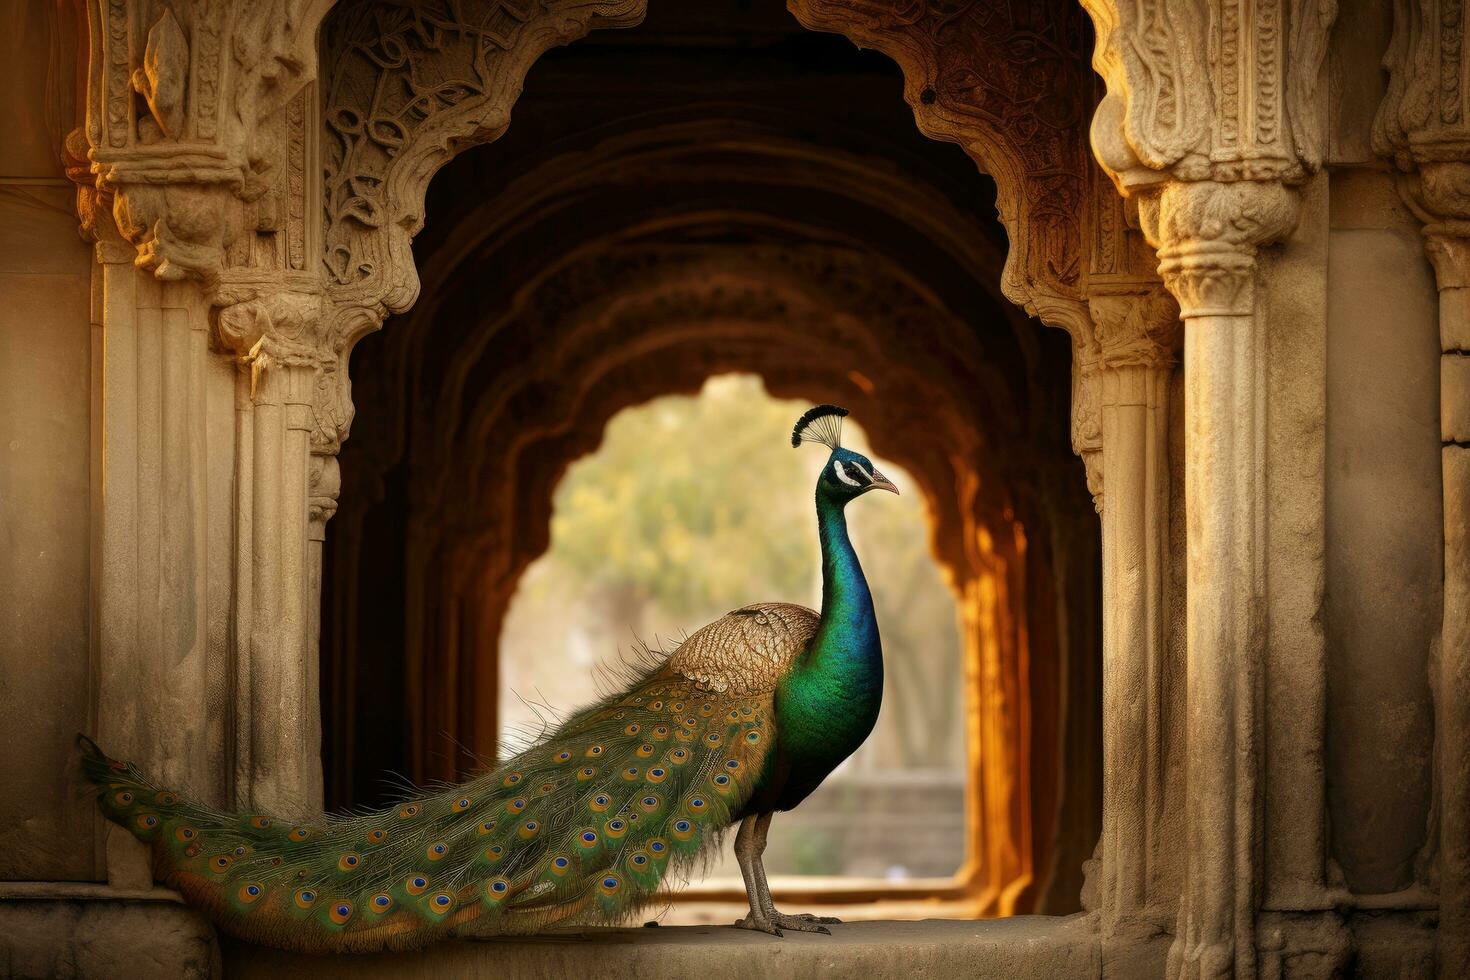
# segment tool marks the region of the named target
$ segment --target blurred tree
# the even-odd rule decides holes
[[[732,375],[712,379],[698,396],[670,396],[620,413],[608,423],[601,447],[571,466],[555,492],[550,549],[534,577],[536,591],[565,611],[582,605],[594,611],[582,634],[616,644],[630,635],[693,629],[730,609],[754,601],[778,599],[816,606],[820,600],[819,550],[813,524],[811,489],[819,450],[791,450],[789,429],[806,404],[770,398],[757,376]],[[961,664],[954,598],[931,554],[922,495],[911,489],[904,496],[860,504],[862,518],[852,521],[854,540],[873,587],[889,676],[879,731],[858,761],[862,769],[952,767],[963,762]],[[843,440],[854,449],[868,451],[861,429],[849,419]],[[881,468],[904,484],[905,475],[880,460]]]
[[[791,450],[787,441],[794,417],[790,404],[765,397],[758,379],[747,375],[716,379],[700,397],[667,396],[641,409],[622,412],[608,424],[602,447],[572,466],[555,493],[551,551],[584,596],[604,609],[610,620],[642,632],[647,605],[656,598],[661,612],[682,621],[715,605],[747,602],[749,583],[760,582],[762,596],[792,596],[804,602],[811,591],[815,537],[809,533],[809,500],[789,494],[793,482],[808,482],[813,460]]]

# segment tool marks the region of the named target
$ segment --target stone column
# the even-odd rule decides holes
[[[1186,885],[1170,967],[1175,976],[1254,976],[1263,724],[1265,600],[1264,387],[1261,358],[1263,339],[1254,296],[1257,246],[1281,238],[1296,222],[1296,197],[1279,182],[1205,182],[1171,182],[1140,200],[1140,216],[1150,240],[1158,243],[1161,275],[1178,300],[1185,330],[1187,573],[1187,718]]]
[[[1460,214],[1456,221],[1426,225],[1426,248],[1434,265],[1440,293],[1442,482],[1444,505],[1444,570],[1443,623],[1437,668],[1430,682],[1435,694],[1436,740],[1440,846],[1439,867],[1440,903],[1438,968],[1440,977],[1470,976],[1470,193],[1460,197]],[[1470,147],[1465,146],[1466,163],[1456,163],[1455,190],[1470,187]]]
[[[1141,229],[1159,257],[1158,271],[1177,300],[1184,325],[1186,565],[1187,593],[1184,883],[1169,966],[1171,977],[1254,977],[1257,973],[1256,921],[1262,872],[1265,658],[1268,617],[1264,325],[1257,289],[1257,249],[1285,238],[1295,226],[1299,208],[1297,187],[1320,167],[1325,113],[1319,84],[1334,7],[1297,0],[1214,0],[1187,7],[1161,0],[1082,0],[1097,28],[1094,66],[1108,85],[1091,127],[1094,153],[1123,195],[1135,203]],[[1319,792],[1315,811],[1300,815],[1309,824],[1323,820]]]
[[[319,240],[308,217],[318,215],[315,103],[307,91],[316,62],[316,33],[326,2],[281,0],[266,15],[227,5],[188,2],[166,6],[111,1],[91,5],[87,123],[66,141],[84,230],[100,243],[96,281],[102,350],[99,432],[104,476],[98,503],[97,734],[109,751],[134,759],[154,777],[218,807],[260,806],[298,814],[320,804],[313,644],[307,638],[316,621],[307,556],[308,460],[312,447],[335,443],[338,393],[328,382],[336,363],[314,334],[296,343],[288,334],[321,320]],[[109,855],[114,878],[127,862]],[[326,417],[331,440],[318,434]]]
[[[218,311],[218,334],[236,358],[238,477],[236,489],[236,696],[242,708],[234,745],[238,805],[267,812],[303,816],[321,808],[322,791],[318,673],[320,554],[326,516],[335,510],[335,456],[313,454],[318,445],[336,449],[335,392],[329,383],[333,356],[318,334],[325,319],[320,287],[303,276],[295,283],[235,275],[221,288],[221,298],[238,300]]]
[[[1157,280],[1143,282],[1093,283],[1089,302],[1098,349],[1091,367],[1100,423],[1101,459],[1093,483],[1102,526],[1103,624],[1104,799],[1098,896],[1104,941],[1154,935],[1166,927],[1173,896],[1157,893],[1158,849],[1163,846],[1165,764],[1165,599],[1168,523],[1168,391],[1179,338],[1178,306]]]
[[[1430,681],[1434,698],[1439,902],[1438,971],[1441,978],[1470,976],[1470,94],[1463,82],[1470,65],[1470,29],[1460,5],[1442,0],[1395,2],[1394,36],[1384,61],[1390,70],[1390,85],[1374,126],[1375,151],[1393,160],[1401,174],[1400,193],[1423,223],[1426,250],[1435,270],[1440,297],[1440,384],[1444,542],[1444,574],[1441,637]]]

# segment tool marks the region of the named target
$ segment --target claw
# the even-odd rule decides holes
[[[823,919],[810,914],[788,915],[776,911],[771,919],[777,926],[798,931],[827,935],[831,935],[830,930],[818,923],[824,921],[837,921],[830,919]]]

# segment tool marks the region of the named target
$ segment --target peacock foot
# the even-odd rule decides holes
[[[818,923],[823,922],[835,922],[839,920],[828,918],[820,918],[808,915],[788,915],[776,912],[769,916],[748,915],[734,923],[736,927],[763,932],[776,937],[783,937],[783,930],[789,929],[797,931],[830,935],[830,930]]]
[[[773,920],[780,926],[784,928],[799,928],[796,922],[809,923],[839,924],[843,921],[839,917],[825,916],[819,916],[809,913],[787,914],[775,911],[772,916]],[[829,930],[819,930],[826,933],[830,934]]]

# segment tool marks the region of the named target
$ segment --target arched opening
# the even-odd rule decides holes
[[[898,73],[886,59],[854,52],[846,43],[784,23],[719,42],[692,43],[682,14],[543,59],[532,73],[513,128],[495,146],[458,156],[430,186],[425,232],[414,246],[424,290],[415,309],[360,345],[351,364],[359,416],[341,457],[344,486],[352,487],[329,531],[323,626],[323,681],[329,802],[340,805],[380,799],[383,767],[420,779],[458,777],[474,764],[456,745],[486,755],[497,747],[498,644],[510,598],[527,567],[547,549],[552,493],[565,468],[594,448],[614,414],[659,396],[697,391],[712,374],[758,374],[774,396],[847,404],[880,454],[904,466],[931,507],[933,549],[961,597],[970,774],[966,797],[967,863],[952,882],[917,896],[963,915],[1073,910],[1099,816],[1097,523],[1068,437],[1069,339],[1028,320],[999,295],[1005,236],[989,212],[994,193],[961,152],[919,137],[897,95]],[[677,96],[615,68],[642,32],[640,62],[695,81]],[[903,894],[897,887],[810,895],[852,901]]]
[[[607,685],[601,668],[616,649],[626,652],[644,643],[663,650],[693,629],[763,595],[818,608],[821,576],[811,502],[815,453],[793,453],[785,440],[789,425],[810,403],[771,398],[754,375],[710,377],[695,396],[666,396],[621,411],[609,421],[598,448],[571,465],[555,489],[549,548],[525,570],[509,603],[497,651],[500,742],[539,732],[556,709],[595,702]],[[843,444],[866,454],[909,494],[854,508],[852,530],[874,593],[886,650],[885,705],[872,736],[803,806],[784,816],[764,860],[771,874],[896,881],[953,878],[967,861],[966,792],[970,782],[967,739],[962,628],[954,592],[932,551],[928,505],[911,474],[873,452],[859,424],[847,422]],[[703,881],[732,889],[740,880],[732,855],[724,852],[706,868]]]

